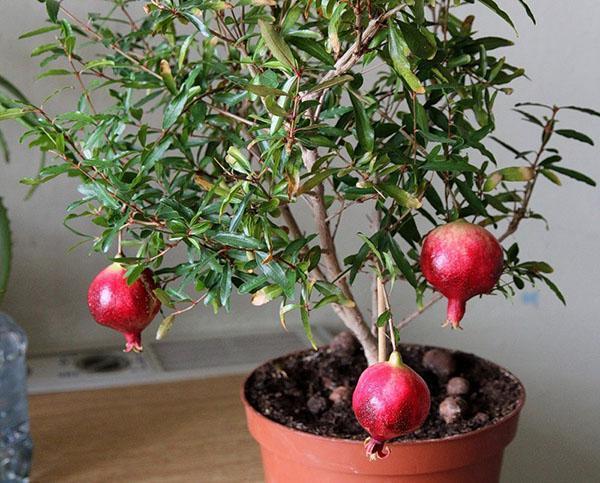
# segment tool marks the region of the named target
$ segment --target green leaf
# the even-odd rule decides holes
[[[56,25],[52,25],[52,26],[43,27],[38,29],[33,30],[20,35],[18,38],[20,39],[24,39],[29,38],[60,29],[60,26]]]
[[[460,172],[477,172],[478,170],[476,167],[465,162],[448,160],[446,161],[431,161],[427,162],[420,166],[423,169],[430,171],[437,171]]]
[[[0,121],[5,120],[9,120],[19,118],[24,116],[30,111],[25,111],[24,109],[18,108],[11,108],[4,110],[0,110]]]
[[[493,0],[479,0],[480,4],[481,3],[493,11],[504,20],[516,31],[515,25],[507,13],[499,7],[497,3]]]
[[[235,170],[242,173],[247,174],[251,173],[252,169],[250,162],[241,152],[238,148],[234,146],[230,146],[227,153],[228,153],[225,159],[228,164]]]
[[[386,310],[378,316],[376,323],[377,328],[378,327],[383,327],[388,323],[391,318],[392,313],[388,310]]]
[[[163,305],[167,307],[171,308],[175,307],[173,302],[167,293],[167,292],[160,288],[156,288],[153,292],[156,297],[161,303]]]
[[[264,244],[255,238],[245,235],[234,233],[221,232],[214,234],[211,238],[218,243],[228,246],[241,249],[255,250],[264,249]]]
[[[37,81],[47,77],[71,75],[72,73],[71,71],[64,69],[51,69],[44,72],[36,77]]]
[[[540,277],[556,296],[563,304],[564,305],[566,305],[566,301],[564,296],[558,287],[548,278],[544,276],[540,276]]]
[[[312,57],[318,60],[328,66],[332,66],[334,63],[334,59],[332,55],[328,52],[325,49],[321,44],[312,39],[308,38],[292,37],[288,37],[289,40],[294,46],[310,55]]]
[[[84,184],[78,187],[78,191],[84,196],[98,200],[102,204],[115,210],[120,208],[120,204],[115,199],[113,195],[102,185],[97,182],[92,183]]]
[[[521,4],[527,15],[531,20],[534,23],[532,24],[536,24],[536,20],[534,15],[531,9],[528,5],[525,0],[518,0],[520,4]]]
[[[571,105],[569,106],[564,106],[559,109],[561,109],[572,110],[584,113],[590,115],[598,117],[600,117],[600,112],[589,108],[581,107]]]
[[[416,276],[411,265],[400,248],[396,242],[390,234],[388,234],[388,241],[391,254],[394,261],[399,269],[411,286],[416,288],[418,284]]]
[[[488,215],[482,201],[478,197],[465,182],[455,178],[453,181],[456,185],[463,196],[469,205],[479,214],[487,217]]]
[[[280,35],[275,29],[272,24],[270,24],[259,18],[258,22],[262,38],[273,56],[283,64],[293,70],[297,69],[297,62],[291,50]]]
[[[313,349],[317,351],[317,346],[313,336],[312,330],[310,324],[309,314],[307,309],[306,302],[303,297],[301,297],[300,306],[300,310],[301,318],[304,330],[307,337]]]
[[[425,89],[418,78],[412,71],[410,63],[407,56],[408,47],[398,28],[390,18],[388,33],[388,39],[389,51],[393,66],[396,71],[406,82],[413,91],[419,94],[425,93]]]
[[[412,209],[417,209],[421,208],[422,204],[420,200],[411,194],[395,185],[391,183],[383,183],[376,186],[387,195],[391,197],[401,206]]]
[[[255,94],[261,97],[272,96],[287,96],[290,94],[279,89],[263,85],[252,84],[248,84],[244,86],[246,90]]]
[[[364,150],[368,152],[372,152],[374,148],[374,131],[371,125],[365,109],[362,103],[353,93],[349,91],[349,94],[355,115],[356,130],[359,143]]]
[[[173,325],[175,318],[175,314],[170,314],[162,320],[157,331],[156,336],[156,340],[160,341],[164,339],[171,329]]]
[[[557,166],[553,165],[549,165],[546,169],[554,171],[591,186],[596,186],[596,182],[591,178],[584,174],[577,171]]]
[[[354,76],[347,74],[338,76],[318,84],[310,89],[309,92],[317,92],[328,89],[335,86],[339,85],[352,80]]]
[[[10,274],[12,249],[10,226],[6,209],[3,204],[0,197],[0,303],[7,288],[8,280]]]
[[[482,189],[486,192],[492,191],[501,181],[511,182],[520,182],[529,181],[535,177],[535,171],[530,167],[508,167],[493,172],[488,177]]]
[[[437,50],[435,40],[431,41],[423,32],[427,32],[424,28],[422,32],[415,24],[410,23],[400,22],[400,28],[405,41],[412,53],[423,59],[432,59],[435,57]]]
[[[586,143],[593,146],[595,142],[587,135],[572,129],[558,129],[554,131],[557,134],[566,138],[574,139],[581,142]]]
[[[57,18],[60,6],[60,2],[57,0],[45,0],[47,12],[49,18],[53,23],[57,23]]]
[[[30,104],[29,100],[25,96],[16,86],[7,79],[0,75],[0,87],[4,88],[7,91],[21,101],[27,104]],[[1,107],[1,102],[0,105]]]
[[[300,187],[297,192],[298,195],[300,195],[308,192],[320,184],[326,179],[332,176],[339,171],[339,168],[329,168],[311,175]]]
[[[172,99],[165,109],[163,119],[162,125],[163,129],[167,129],[171,127],[179,118],[183,111],[188,98],[189,93],[184,90]]]

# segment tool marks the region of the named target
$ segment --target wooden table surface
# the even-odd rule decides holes
[[[242,376],[233,376],[173,383],[32,396],[30,400],[31,424],[35,447],[31,482],[115,483],[122,482],[191,482],[198,483],[221,482],[262,482],[263,478],[258,447],[247,431],[242,405],[238,397]]]

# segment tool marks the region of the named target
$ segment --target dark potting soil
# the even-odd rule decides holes
[[[355,340],[346,333],[334,339],[333,345],[322,347],[317,351],[309,350],[276,359],[257,368],[249,378],[245,388],[247,401],[263,415],[274,421],[305,432],[331,437],[360,440],[366,438],[367,434],[356,421],[351,406],[352,391],[366,363],[362,350]],[[432,347],[404,344],[399,348],[404,361],[424,378],[431,392],[431,410],[428,418],[422,427],[413,433],[400,437],[396,441],[434,439],[468,432],[495,423],[513,411],[524,396],[522,388],[514,376],[496,365],[470,354],[457,351],[446,351],[450,356],[450,371],[447,364],[441,368],[426,362],[428,368],[423,365],[423,356]],[[469,383],[469,393],[461,397],[464,401],[461,417],[456,422],[446,423],[439,413],[440,403],[448,396],[446,385],[449,379],[457,376],[465,378]]]

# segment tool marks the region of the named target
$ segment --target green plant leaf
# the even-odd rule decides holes
[[[1,302],[7,287],[10,271],[12,250],[10,226],[6,208],[4,207],[1,197],[0,199],[0,302]]]
[[[374,148],[374,131],[362,102],[351,92],[349,92],[350,99],[354,110],[357,136],[359,143],[364,150],[368,152],[372,152]]]
[[[233,233],[219,232],[212,236],[212,239],[221,244],[236,248],[242,249],[255,250],[264,249],[264,244],[258,240],[250,236]]]
[[[45,0],[47,12],[49,18],[51,22],[56,23],[57,21],[58,14],[60,7],[60,1],[56,0]]]
[[[326,179],[332,176],[339,171],[339,168],[330,168],[316,173],[307,178],[297,191],[297,194],[300,195],[308,192],[320,184]]]
[[[354,76],[347,74],[338,76],[318,84],[310,89],[309,92],[318,92],[347,82],[352,80]]]
[[[262,38],[273,56],[283,64],[293,70],[297,69],[297,62],[291,50],[279,33],[275,29],[272,24],[268,23],[261,19],[258,22]]]
[[[417,209],[421,208],[422,204],[420,200],[411,194],[395,185],[391,183],[383,183],[376,186],[387,195],[393,198],[395,202],[404,207],[412,209]]]
[[[498,4],[493,0],[477,0],[481,3],[487,7],[494,12],[505,21],[516,31],[516,28],[512,20],[508,14],[498,6]]]
[[[412,72],[410,63],[407,57],[408,47],[400,31],[393,21],[390,19],[389,24],[388,43],[390,56],[392,60],[393,66],[396,71],[406,82],[413,91],[419,94],[425,93],[425,89],[416,75]]]
[[[562,167],[557,166],[552,164],[552,165],[547,166],[546,170],[551,170],[559,173],[576,180],[582,182],[591,186],[596,186],[596,182],[591,178],[584,174],[574,170]]]
[[[557,134],[566,138],[574,139],[583,143],[585,143],[594,146],[594,141],[590,137],[583,133],[570,129],[558,129],[554,131]]]

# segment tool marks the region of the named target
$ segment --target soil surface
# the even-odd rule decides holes
[[[253,407],[268,418],[292,428],[323,436],[360,440],[368,436],[355,419],[351,406],[352,392],[361,373],[366,368],[366,361],[360,347],[348,333],[342,333],[335,338],[330,346],[321,347],[318,351],[308,350],[274,360],[256,369],[249,378],[246,387],[246,398]],[[494,423],[510,413],[524,396],[521,386],[513,375],[494,364],[467,353],[456,351],[434,350],[424,359],[424,355],[433,348],[419,345],[402,344],[400,349],[404,362],[420,374],[428,384],[431,394],[431,410],[428,418],[422,427],[414,433],[400,437],[396,441],[435,439],[468,432]],[[461,414],[455,422],[447,423],[440,414],[440,404],[448,395],[447,383],[450,378],[458,376],[467,379],[470,392],[460,397]]]

